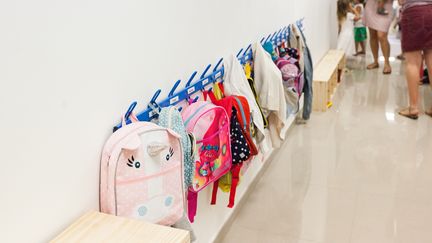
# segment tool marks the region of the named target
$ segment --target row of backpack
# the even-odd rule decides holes
[[[111,135],[104,147],[101,158],[100,183],[100,207],[102,212],[163,225],[174,225],[180,221],[193,221],[197,213],[197,200],[199,192],[208,187],[212,187],[211,205],[216,203],[218,189],[229,193],[228,207],[234,207],[236,192],[244,165],[250,162],[259,152],[259,143],[266,135],[265,129],[269,129],[274,148],[279,144],[272,140],[283,140],[284,136],[280,132],[280,124],[286,120],[288,100],[285,93],[288,88],[301,94],[300,87],[301,68],[297,57],[298,49],[284,46],[272,47],[273,51],[277,49],[278,57],[272,59],[273,52],[266,51],[260,43],[253,45],[253,61],[243,66],[236,57],[226,58],[224,64],[225,71],[223,82],[216,82],[210,91],[203,91],[203,99],[194,102],[190,99],[189,105],[180,111],[174,106],[157,109],[158,117],[157,122],[139,121],[133,113],[123,116],[121,128]],[[285,64],[280,64],[285,60],[299,68],[295,72]],[[126,119],[130,119],[132,123],[126,125]]]
[[[243,163],[249,161],[259,153],[251,135],[251,122],[249,105],[245,97],[239,96],[224,96],[218,100],[212,91],[205,94],[213,101],[198,101],[189,105],[181,113],[174,107],[163,108],[160,112],[157,124],[149,122],[138,121],[132,113],[130,117],[132,123],[127,125],[123,121],[123,126],[109,138],[103,150],[101,161],[100,192],[101,212],[122,216],[141,219],[150,222],[165,225],[173,225],[182,217],[185,208],[183,202],[187,201],[187,211],[189,219],[192,223],[196,214],[198,192],[213,184],[212,204],[216,204],[216,197],[220,179],[225,176],[221,186],[225,187],[230,183],[230,196],[228,207],[234,207],[235,195]],[[220,82],[219,87],[224,90]]]

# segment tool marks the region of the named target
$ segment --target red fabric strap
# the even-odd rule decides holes
[[[225,93],[223,83],[221,82],[219,82],[218,85],[223,97],[225,97]]]
[[[217,194],[218,190],[218,186],[219,180],[218,180],[214,182],[213,187],[211,202],[211,205],[215,205],[216,203]]]
[[[240,179],[240,171],[242,167],[243,163],[239,164],[233,165],[231,171],[232,175],[231,188],[229,198],[229,202],[228,207],[231,208],[234,206],[235,202],[236,189]]]
[[[197,203],[198,193],[190,190],[188,190],[187,198],[188,202],[188,217],[190,222],[193,223],[194,221],[194,217],[196,216],[197,210]]]
[[[208,91],[207,93],[210,98],[211,102],[215,104],[218,100],[217,99],[214,94],[212,90]]]

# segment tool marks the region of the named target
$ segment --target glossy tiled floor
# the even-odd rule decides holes
[[[294,126],[289,132],[287,141],[272,160],[271,164],[236,217],[232,226],[222,242],[227,243],[255,243],[259,242],[316,243],[432,243],[432,118],[423,115],[418,121],[413,121],[397,116],[396,110],[407,105],[406,87],[399,60],[393,63],[393,75],[384,77],[379,70],[364,71],[364,60],[360,59],[353,65],[358,67],[346,75],[343,83],[339,86],[334,106],[326,113],[314,113],[310,122],[305,125]],[[428,106],[432,106],[432,94],[430,87],[421,87],[422,99]]]

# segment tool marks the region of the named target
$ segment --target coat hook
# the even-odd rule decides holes
[[[135,101],[132,103],[131,104],[128,109],[124,116],[125,120],[129,120],[128,119],[137,105],[137,102]]]
[[[210,68],[211,66],[211,64],[209,64],[204,71],[200,77],[200,79],[203,79]]]
[[[238,59],[241,54],[243,50],[243,48],[241,48],[237,54],[236,56]]]
[[[217,71],[218,67],[219,67],[223,60],[223,58],[221,58],[216,65],[213,70],[213,72]]]
[[[181,82],[181,80],[178,80],[174,85],[169,93],[168,97],[172,97],[173,96],[175,91]]]
[[[264,43],[268,42],[269,38],[270,40],[271,35],[271,33],[266,39]]]
[[[247,55],[247,54],[250,49],[252,45],[253,44],[250,44],[243,53],[243,56]]]
[[[150,102],[151,103],[155,103],[156,101],[156,100],[160,94],[161,93],[161,89],[158,89],[153,96]]]
[[[270,41],[274,40],[277,33],[278,32],[274,32],[270,39]]]
[[[260,42],[262,46],[264,43],[265,37],[263,37]]]
[[[194,71],[192,75],[190,77],[188,81],[189,82],[187,82],[185,87],[189,87],[191,83],[197,74],[197,71]]]

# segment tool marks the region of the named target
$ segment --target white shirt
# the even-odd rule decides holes
[[[281,72],[274,63],[270,55],[264,49],[259,42],[258,42],[253,45],[254,61],[254,67],[255,75],[254,79],[256,91],[259,95],[259,102],[265,114],[269,116],[269,123],[270,135],[272,142],[273,148],[277,148],[281,145],[281,141],[285,139],[285,134],[282,134],[281,131],[286,121],[286,113],[287,111],[282,76]]]
[[[359,13],[361,18],[357,21],[355,22],[354,27],[365,27],[362,20],[363,18],[364,11],[364,7],[363,4],[356,4],[355,7],[356,10],[359,7],[361,9]]]
[[[250,87],[242,66],[237,58],[233,55],[230,56],[224,59],[224,67],[225,71],[224,78],[224,89],[226,95],[235,95],[244,96],[247,100],[253,117],[253,121],[263,138],[265,136],[264,123],[261,113],[260,109],[255,99],[255,97]]]

